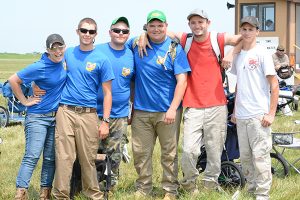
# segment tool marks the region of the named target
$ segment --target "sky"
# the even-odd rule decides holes
[[[160,10],[164,12],[167,18],[168,26],[169,30],[177,32],[190,32],[186,18],[191,11],[197,7],[206,11],[211,21],[210,30],[234,34],[234,8],[228,10],[226,4],[228,2],[234,4],[234,0],[136,0],[40,0],[1,0],[0,7],[0,53],[21,53],[44,52],[46,48],[45,42],[48,35],[55,33],[62,35],[67,46],[75,46],[79,44],[79,40],[76,31],[78,23],[83,17],[90,17],[96,20],[98,27],[98,33],[95,43],[104,43],[110,40],[108,32],[112,21],[117,17],[124,16],[128,18],[130,25],[131,33],[131,37],[138,35],[142,32],[142,28],[146,21],[148,13],[154,10]]]

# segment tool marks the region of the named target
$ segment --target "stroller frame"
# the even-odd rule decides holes
[[[0,106],[0,127],[5,127],[11,122],[19,122],[23,123],[24,122],[27,109],[27,107],[21,104],[21,102],[17,99],[13,93],[8,81],[7,80],[4,84],[0,84],[0,94],[5,98],[7,105],[6,107],[2,106]],[[25,96],[27,97],[32,95],[32,87],[24,84],[21,84],[21,88]]]

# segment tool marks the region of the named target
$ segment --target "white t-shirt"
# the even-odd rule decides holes
[[[270,102],[270,86],[266,77],[268,75],[276,75],[272,58],[265,48],[257,44],[255,47],[247,51],[242,50],[236,57],[233,62],[231,73],[237,75],[237,90],[235,102],[235,117],[238,119],[247,119],[252,118],[256,116],[262,115],[269,112]]]

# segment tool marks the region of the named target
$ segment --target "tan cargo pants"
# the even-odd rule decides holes
[[[207,108],[186,108],[184,113],[183,120],[184,127],[183,138],[183,147],[182,158],[181,163],[184,176],[181,182],[182,187],[186,190],[191,191],[197,189],[196,181],[199,173],[196,167],[197,160],[200,153],[200,148],[204,143],[205,147],[207,156],[207,162],[206,167],[203,178],[204,184],[208,188],[212,189],[218,185],[218,179],[221,169],[221,157],[224,143],[226,139],[227,129],[227,106],[226,105],[222,106],[218,106]]]
[[[70,181],[72,173],[73,164],[77,156],[81,165],[82,177],[82,190],[83,194],[90,198],[95,200],[102,199],[104,195],[100,192],[97,179],[97,175],[95,165],[95,160],[97,152],[99,139],[98,136],[98,118],[96,112],[84,113],[78,113],[61,106],[60,106],[57,113],[56,118],[55,146],[56,154],[56,170],[53,191],[53,197],[56,199],[69,199],[70,189]]]
[[[162,188],[168,193],[177,194],[178,185],[178,144],[180,128],[181,116],[182,110],[178,110],[176,114],[176,118],[174,123],[167,125],[163,122],[165,116],[165,112],[148,112],[135,110],[131,127],[132,127],[132,145],[134,164],[138,177],[136,181],[136,189],[144,194],[150,194],[152,190],[152,175],[153,171],[152,162],[152,156],[157,136],[161,147],[161,164],[163,169],[162,182],[161,180]]]
[[[248,191],[255,194],[257,199],[265,200],[269,199],[269,193],[272,183],[271,162],[270,153],[272,148],[271,127],[262,127],[261,122],[262,116],[257,118],[245,119],[237,119],[237,127],[239,146],[242,169],[248,184]]]

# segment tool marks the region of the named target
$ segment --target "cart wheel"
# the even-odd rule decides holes
[[[271,158],[271,170],[272,174],[276,176],[276,177],[283,178],[287,176],[288,176],[289,170],[289,169],[288,165],[284,159],[280,154],[272,153],[270,154]]]
[[[9,119],[9,115],[7,109],[1,106],[0,107],[0,127],[6,127],[8,125]]]
[[[245,178],[240,167],[235,163],[231,161],[225,161],[221,163],[221,172],[218,179],[218,183],[221,184],[219,185],[228,189],[234,189],[238,187],[243,188],[245,185]]]

